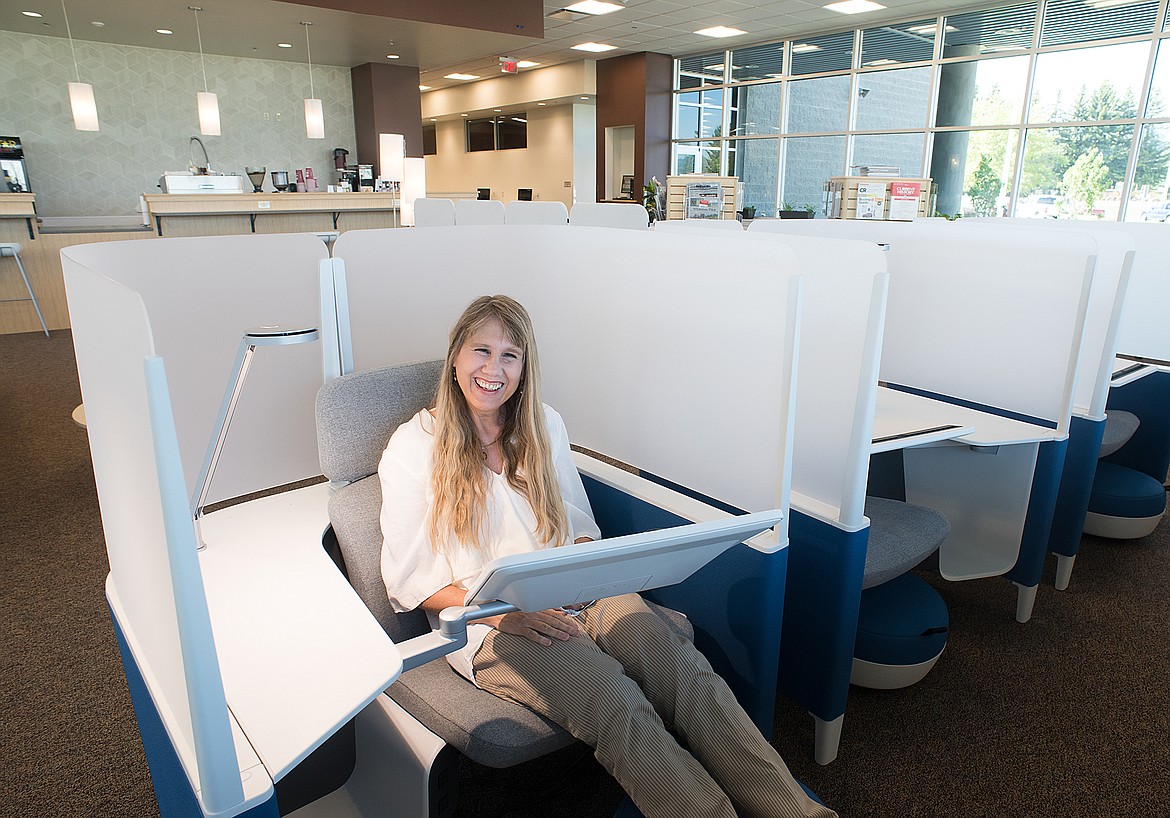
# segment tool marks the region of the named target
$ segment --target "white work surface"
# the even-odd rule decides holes
[[[1129,358],[1117,357],[1113,359],[1113,364],[1110,387],[1119,387],[1131,383],[1160,370],[1167,370],[1170,366],[1170,361],[1161,366],[1153,362],[1133,360]]]
[[[324,551],[320,538],[327,524],[328,485],[323,483],[222,509],[203,517],[202,530],[207,547],[199,556],[227,701],[233,715],[274,780],[278,781],[313,749],[384,690],[401,672],[402,663],[397,649]]]
[[[1060,431],[883,387],[878,390],[874,429],[873,453],[903,449],[906,500],[941,511],[951,521],[951,531],[939,549],[940,573],[950,581],[1002,575],[1015,566],[1027,512],[1039,443],[1064,437]]]
[[[1064,437],[1058,430],[981,411],[881,386],[878,390],[874,424],[872,454],[952,439],[971,446],[993,446],[1043,442]]]

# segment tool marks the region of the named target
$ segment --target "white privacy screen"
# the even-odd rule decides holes
[[[111,572],[110,589],[122,611],[122,625],[145,677],[154,681],[151,690],[186,770],[196,772],[193,732],[179,639],[176,608],[160,503],[160,492],[147,405],[143,360],[154,352],[149,321],[141,298],[130,289],[82,267],[66,256],[63,264],[82,394],[86,409],[87,427]]]
[[[861,527],[867,475],[887,283],[885,255],[872,243],[773,234],[755,228],[767,223],[756,222],[748,231],[719,231],[719,237],[731,243],[752,243],[796,254],[804,273],[792,477],[793,502],[802,510],[851,527]],[[677,227],[666,233],[682,243],[710,231],[697,220],[673,222]]]
[[[119,282],[140,295],[153,328],[156,350],[166,363],[184,472],[188,486],[193,488],[228,382],[240,339],[246,330],[265,324],[320,326],[319,263],[329,255],[323,242],[311,233],[171,239],[93,244],[63,249],[62,257]],[[209,503],[320,474],[317,458],[313,400],[323,380],[321,342],[257,350],[207,499]]]
[[[1066,431],[1071,411],[1073,386],[1097,244],[1086,234],[1062,233],[1046,236],[1007,227],[965,230],[946,222],[895,223],[819,219],[778,221],[787,232],[867,240],[885,244],[890,284],[881,367],[882,380],[1044,419]]]
[[[793,253],[700,237],[685,243],[651,232],[580,227],[507,226],[406,231],[354,231],[340,237],[333,253],[344,263],[355,370],[445,356],[449,330],[468,303],[482,294],[504,293],[520,301],[532,316],[537,335],[546,402],[563,414],[572,441],[751,512],[780,506],[788,418],[784,410],[789,371],[790,287],[798,267]]]
[[[1076,414],[1098,420],[1103,419],[1116,349],[1117,335],[1134,257],[1135,242],[1129,234],[1120,230],[1103,228],[1092,222],[1039,219],[961,219],[956,223],[971,231],[1007,226],[1041,233],[1045,242],[1050,241],[1049,234],[1058,231],[1082,232],[1092,237],[1098,249],[1078,366],[1073,408]],[[1027,274],[1027,268],[1020,268],[1021,274]]]

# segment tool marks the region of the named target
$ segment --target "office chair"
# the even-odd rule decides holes
[[[936,551],[950,531],[950,524],[944,515],[932,509],[892,499],[868,496],[865,501],[865,514],[871,521],[868,540],[851,680],[852,684],[879,689],[892,689],[909,686],[921,680],[932,668],[945,648],[949,624],[946,606],[936,590],[910,570]]]
[[[377,469],[384,446],[395,429],[433,402],[443,362],[439,360],[399,365],[346,375],[326,383],[317,394],[316,409],[318,442],[322,471],[336,486],[329,505],[330,524],[350,583],[395,643],[430,632],[428,618],[422,609],[399,614],[392,609],[381,574],[382,536],[380,526],[381,495]],[[438,748],[412,748],[427,780],[429,816],[442,816],[454,805],[457,782],[453,767],[456,749],[477,763],[496,768],[509,767],[571,745],[575,740],[560,727],[524,707],[480,690],[453,670],[443,658],[406,670],[385,693],[424,727],[447,744]],[[693,631],[684,616],[648,603],[678,632],[693,639]]]

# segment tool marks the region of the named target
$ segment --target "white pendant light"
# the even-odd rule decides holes
[[[208,91],[206,72],[198,14],[203,8],[189,5],[188,9],[193,11],[195,18],[202,73],[205,87],[203,92],[197,92],[197,106],[201,135],[221,136],[220,118],[216,94]]]
[[[62,8],[74,63],[77,81],[68,83],[68,90],[75,129],[82,131],[99,131],[99,124],[93,88],[90,84],[80,82],[79,70],[65,4],[65,0],[62,0]]]
[[[379,176],[384,183],[388,183],[392,196],[393,227],[398,227],[398,216],[397,195],[399,188],[405,177],[405,135],[381,133],[379,137]]]
[[[304,99],[304,106],[307,137],[311,139],[324,139],[324,122],[322,101],[314,96],[311,56],[309,41],[309,27],[313,23],[301,21],[301,25],[305,26],[306,38],[306,49],[308,62],[310,83],[310,98]]]
[[[425,164],[425,158],[407,157],[404,160],[404,178],[402,184],[401,210],[402,222],[403,226],[415,226],[414,210],[415,199],[426,197]]]
[[[403,134],[393,134],[381,133],[379,137],[379,175],[384,181],[402,182],[404,177],[405,140]]]

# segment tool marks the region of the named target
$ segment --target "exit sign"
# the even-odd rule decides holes
[[[499,60],[501,73],[516,74],[518,73],[518,62],[516,59],[505,57],[500,57]]]

